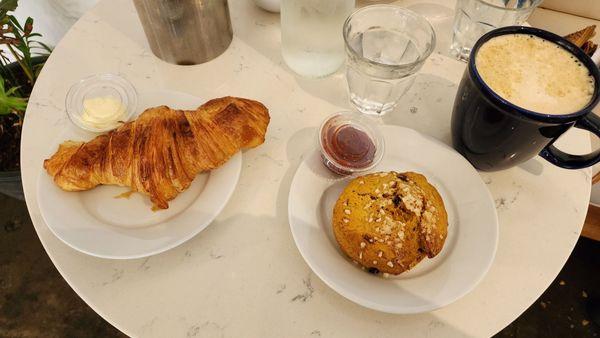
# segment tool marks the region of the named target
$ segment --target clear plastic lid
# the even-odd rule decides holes
[[[319,129],[318,138],[319,144],[324,165],[334,173],[342,175],[348,175],[369,170],[376,166],[382,159],[385,148],[384,140],[376,122],[369,117],[355,112],[338,112],[326,118]]]
[[[95,132],[105,132],[116,128],[131,119],[136,109],[137,103],[137,94],[135,89],[131,83],[123,77],[113,74],[100,74],[85,78],[74,84],[67,93],[66,102],[65,102],[67,114],[71,121],[79,127],[85,130]],[[92,102],[98,105],[98,100],[110,103],[109,108],[117,110],[113,114],[103,115],[102,120],[90,118],[90,107]]]

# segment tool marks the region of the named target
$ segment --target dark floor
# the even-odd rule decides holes
[[[122,336],[119,331],[106,322],[81,300],[62,278],[49,259],[37,237],[24,203],[0,194],[0,337],[113,337]]]
[[[25,204],[0,194],[0,337],[122,337],[121,333],[97,315],[72,291],[54,267],[39,242],[28,215]],[[594,299],[599,303],[600,291],[600,243],[582,238],[577,245],[573,254],[551,287],[519,318],[496,336],[500,338],[509,337],[597,337],[600,332],[600,326],[594,323],[586,310],[586,306]]]
[[[537,301],[518,318],[495,337],[501,338],[508,337],[597,337],[600,332],[600,281],[600,243],[586,238],[580,237],[574,251],[558,276]],[[592,319],[593,315],[596,320],[596,324]]]

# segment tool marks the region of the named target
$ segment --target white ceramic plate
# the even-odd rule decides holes
[[[104,258],[125,259],[145,257],[168,250],[190,239],[208,226],[224,207],[234,190],[239,178],[242,164],[242,156],[239,152],[221,167],[208,173],[199,174],[188,189],[169,202],[169,209],[157,211],[151,211],[152,204],[148,197],[135,193],[127,199],[114,197],[130,190],[128,188],[112,186],[101,186],[85,192],[65,192],[56,186],[42,167],[38,182],[38,201],[41,213],[50,230],[60,239],[73,248],[90,255]],[[138,103],[139,115],[145,108],[162,105],[180,109],[194,109],[203,103],[201,99],[184,93],[162,90],[140,93]],[[71,125],[50,147],[46,158],[55,152],[59,144],[65,140],[91,140],[95,134],[84,132]]]
[[[383,161],[371,171],[415,171],[423,174],[438,190],[443,198],[449,217],[448,237],[441,253],[433,259],[425,259],[410,271],[393,278],[384,278],[367,273],[351,262],[341,251],[334,237],[331,226],[332,210],[338,196],[351,178],[341,178],[332,174],[322,165],[318,151],[312,151],[300,165],[291,184],[288,209],[290,226],[296,245],[309,266],[324,282],[341,295],[365,307],[385,312],[403,314],[427,312],[447,305],[463,296],[473,289],[487,272],[493,261],[498,241],[498,223],[496,211],[491,195],[477,172],[467,161],[451,148],[439,141],[410,129],[396,126],[382,126],[386,147]]]

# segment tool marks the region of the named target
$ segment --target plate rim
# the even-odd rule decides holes
[[[38,176],[36,187],[38,199],[38,203],[41,216],[51,233],[63,243],[75,250],[90,256],[105,259],[124,260],[145,258],[159,254],[175,248],[191,239],[207,228],[221,213],[231,198],[237,187],[241,175],[242,161],[242,153],[238,152],[227,161],[235,161],[239,163],[235,168],[235,178],[230,190],[225,195],[224,202],[219,207],[215,209],[214,215],[208,218],[204,225],[198,226],[195,230],[166,246],[149,251],[137,254],[123,255],[113,255],[99,254],[80,247],[68,241],[57,232],[48,220],[44,212],[40,202],[41,190],[41,176],[46,174],[42,167]],[[165,223],[161,222],[151,226],[158,226]],[[184,209],[181,213],[185,213]]]
[[[151,250],[136,254],[122,255],[115,255],[101,254],[81,248],[62,237],[50,223],[42,207],[45,202],[41,202],[43,193],[41,193],[42,175],[48,175],[42,166],[36,179],[36,198],[40,215],[50,232],[63,243],[69,247],[77,251],[90,256],[104,259],[119,260],[138,259],[153,256],[175,248],[191,239],[207,228],[222,212],[229,202],[238,185],[243,165],[243,152],[241,149],[228,159],[226,163],[228,164],[232,163],[235,167],[232,168],[234,171],[230,181],[232,182],[224,196],[223,202],[215,210],[212,216],[207,218],[206,222],[202,225],[197,227],[187,235],[180,238],[167,245]],[[205,102],[203,98],[184,92],[164,88],[147,90],[138,93],[138,96],[149,95],[157,93],[169,93],[181,96],[187,96],[200,102],[198,106]],[[50,146],[56,148],[54,143],[61,141],[53,140]],[[146,109],[140,109],[139,104],[138,105],[139,115]],[[186,209],[195,203],[198,197],[186,208]],[[158,226],[165,223],[163,222],[150,226]],[[181,213],[182,214],[186,212],[185,208]],[[199,175],[203,173],[198,173],[194,178]],[[48,150],[48,154],[53,153]],[[108,227],[113,225],[106,224]],[[59,134],[59,138],[63,134]],[[212,173],[212,171],[207,172]]]
[[[472,281],[469,286],[443,302],[404,309],[377,304],[363,297],[359,297],[351,292],[349,292],[335,283],[334,279],[324,277],[325,272],[315,268],[313,262],[306,258],[305,253],[298,243],[298,236],[293,225],[291,208],[293,204],[291,203],[293,187],[296,183],[300,168],[305,165],[309,156],[304,156],[296,170],[290,186],[290,191],[288,195],[288,220],[293,239],[297,249],[305,262],[318,277],[322,281],[334,291],[345,298],[361,306],[377,311],[393,314],[416,314],[430,312],[447,306],[462,298],[471,292],[480,284],[491,268],[495,259],[497,253],[499,238],[499,221],[497,211],[493,203],[493,197],[478,171],[461,155],[449,145],[431,136],[407,127],[396,125],[381,125],[382,131],[397,129],[402,130],[407,130],[418,134],[429,141],[445,148],[459,157],[477,176],[486,194],[488,202],[491,203],[493,215],[494,245],[489,259],[486,265],[477,278]],[[305,155],[319,150],[311,148]]]

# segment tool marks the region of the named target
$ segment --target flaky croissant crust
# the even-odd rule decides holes
[[[209,101],[195,110],[190,111],[176,110],[161,106],[145,110],[136,120],[126,123],[117,129],[99,136],[88,142],[78,142],[68,141],[61,144],[57,152],[44,162],[44,167],[59,187],[67,191],[79,191],[91,189],[102,184],[129,187],[134,191],[148,195],[157,208],[166,209],[170,200],[189,187],[193,179],[198,173],[219,167],[241,149],[255,147],[263,143],[270,118],[267,107],[256,101],[233,97],[224,97]]]

